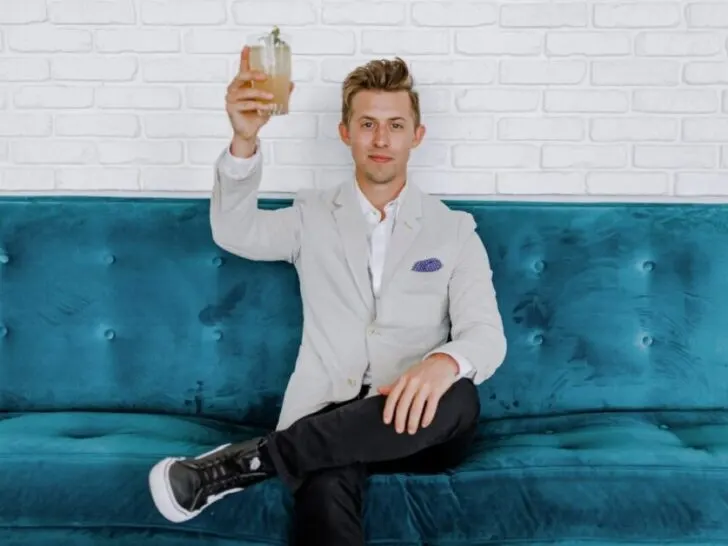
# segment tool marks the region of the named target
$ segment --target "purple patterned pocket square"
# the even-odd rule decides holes
[[[417,261],[412,267],[412,271],[421,272],[433,272],[438,270],[442,267],[442,263],[439,259],[435,258],[430,258],[425,260]]]

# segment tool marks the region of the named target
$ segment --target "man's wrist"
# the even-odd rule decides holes
[[[255,154],[257,147],[257,138],[250,139],[246,139],[236,136],[233,137],[230,149],[231,154],[235,157],[247,159],[251,157]]]
[[[449,366],[454,376],[458,375],[460,371],[460,367],[458,362],[450,355],[445,353],[432,353],[428,358],[428,360],[433,360],[441,363],[445,365]]]

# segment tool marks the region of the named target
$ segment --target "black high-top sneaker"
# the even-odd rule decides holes
[[[228,495],[242,490],[273,475],[274,470],[261,454],[260,449],[264,441],[261,437],[241,443],[226,444],[195,458],[171,457],[163,459],[152,468],[149,474],[149,487],[156,507],[164,517],[173,522],[177,523],[192,519],[213,503]]]

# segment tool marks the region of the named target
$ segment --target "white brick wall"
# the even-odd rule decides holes
[[[350,157],[337,135],[341,80],[349,70],[371,58],[400,55],[410,62],[420,88],[428,134],[425,144],[412,155],[412,178],[429,192],[450,195],[478,195],[498,199],[722,199],[728,196],[728,0],[103,0],[0,0],[0,192],[208,193],[212,163],[231,135],[223,103],[226,84],[234,74],[245,35],[278,25],[293,36],[297,90],[292,100],[292,116],[275,119],[264,129],[265,192],[291,192],[306,186],[328,187],[350,176]]]

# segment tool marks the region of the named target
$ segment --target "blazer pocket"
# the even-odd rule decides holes
[[[406,278],[402,279],[401,286],[402,291],[408,294],[425,295],[436,295],[442,298],[447,292],[449,280],[445,272],[438,272],[429,273],[421,272],[409,272]]]

